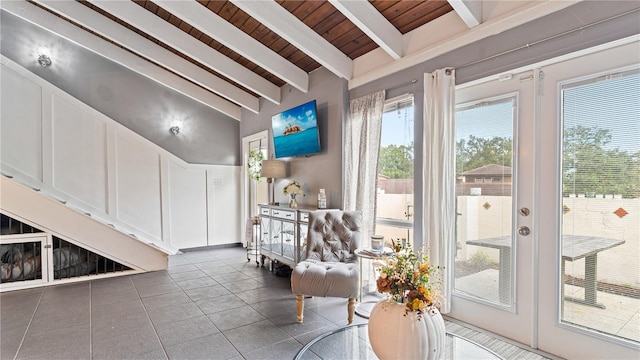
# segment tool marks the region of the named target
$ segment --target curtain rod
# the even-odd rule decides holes
[[[390,87],[385,89],[387,91],[395,89],[412,84],[416,83],[417,81],[418,80],[414,79],[413,80]]]
[[[418,81],[415,79],[410,80],[410,81],[393,86],[385,89],[385,91],[387,91],[395,89],[412,84],[416,83]],[[453,68],[446,68],[446,70],[445,70],[447,75],[450,75]]]
[[[564,31],[564,32],[549,36],[545,38],[510,49],[497,54],[492,55],[457,67],[457,69],[463,68],[496,58],[501,56],[545,42],[577,31],[581,31],[593,26],[627,15],[640,10],[640,9],[636,8],[625,12],[621,14],[615,15],[608,18],[597,21],[593,23],[589,24],[570,30]]]

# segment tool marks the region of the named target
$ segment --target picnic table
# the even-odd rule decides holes
[[[624,240],[602,237],[575,235],[563,235],[561,272],[564,276],[566,261],[574,261],[585,257],[585,265],[584,298],[564,297],[564,287],[562,287],[562,294],[565,300],[605,309],[604,305],[597,302],[597,256],[599,252],[618,246],[626,242]],[[511,296],[511,235],[473,240],[466,241],[466,244],[498,249],[499,251],[499,294],[501,303],[509,303]]]

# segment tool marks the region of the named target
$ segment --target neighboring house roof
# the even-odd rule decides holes
[[[484,166],[467,171],[462,173],[461,175],[466,176],[503,176],[512,174],[512,167],[495,164],[489,164]]]

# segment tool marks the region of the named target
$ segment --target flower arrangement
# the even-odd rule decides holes
[[[423,315],[424,311],[433,306],[439,307],[438,285],[441,283],[441,268],[432,266],[428,260],[426,252],[416,255],[411,247],[396,243],[392,240],[394,251],[394,256],[386,257],[386,264],[379,269],[380,274],[376,282],[378,292],[383,293],[389,293],[392,299],[397,302],[406,304],[405,316],[412,311],[416,311],[419,318]]]
[[[305,195],[301,187],[297,181],[293,180],[288,185],[283,188],[283,194],[285,195],[289,195],[293,198],[294,198],[298,195],[302,195],[303,196]]]
[[[249,177],[257,182],[261,182],[261,174],[262,162],[264,159],[264,153],[260,150],[251,150],[249,153],[247,166],[248,166]]]

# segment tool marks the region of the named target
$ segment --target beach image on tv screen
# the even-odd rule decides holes
[[[272,118],[272,125],[274,140],[275,154],[277,158],[295,156],[320,152],[318,136],[315,101],[307,103],[275,115]]]

